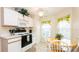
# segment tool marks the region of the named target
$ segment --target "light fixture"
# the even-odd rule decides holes
[[[38,14],[41,18],[44,14],[44,12],[43,11],[39,11]]]

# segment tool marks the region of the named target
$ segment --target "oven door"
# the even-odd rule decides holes
[[[26,35],[22,36],[21,46],[22,48],[32,43],[32,35]]]

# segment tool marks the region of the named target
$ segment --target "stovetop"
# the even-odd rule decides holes
[[[15,33],[15,35],[28,35],[33,33],[22,32],[18,32],[20,33]]]

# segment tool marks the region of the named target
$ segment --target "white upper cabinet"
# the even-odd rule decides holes
[[[18,27],[33,27],[33,21],[31,17],[25,16],[23,18],[23,15],[19,13],[18,16]]]
[[[26,22],[22,14],[18,13],[18,27],[26,27]]]
[[[25,16],[24,18],[26,21],[26,26],[29,27],[33,27],[33,19],[30,17]]]
[[[25,27],[33,27],[33,21],[31,17],[25,16],[23,18],[23,15],[11,9],[7,8],[3,8],[3,10],[2,14],[3,12],[2,17],[2,22],[3,20],[2,25],[7,26],[12,26]]]
[[[6,8],[4,8],[3,11],[3,16],[4,22],[3,20],[3,25],[10,26],[17,26],[17,21],[18,13],[16,11]]]
[[[30,16],[29,19],[29,27],[33,27],[33,20]]]

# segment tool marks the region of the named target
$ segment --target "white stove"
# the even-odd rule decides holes
[[[15,33],[15,35],[19,35],[22,36],[21,39],[22,37],[21,41],[21,45],[22,51],[25,51],[32,46],[32,33],[22,32],[18,32],[20,33]]]
[[[16,30],[9,30],[11,34],[13,34],[17,36],[21,36],[21,45],[22,51],[26,51],[28,49],[32,47],[33,43],[32,39],[33,40],[32,34],[32,30],[28,30],[30,31],[28,32],[23,28],[19,29],[18,27]]]

